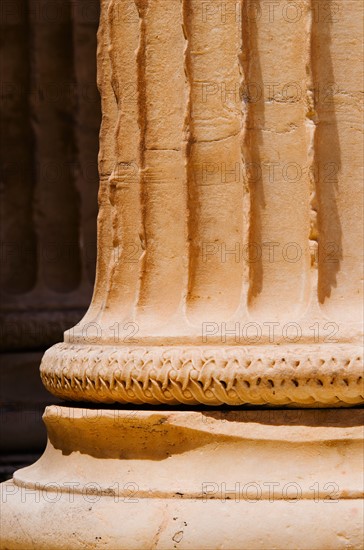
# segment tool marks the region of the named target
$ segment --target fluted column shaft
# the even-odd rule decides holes
[[[42,366],[43,381],[55,394],[103,401],[166,402],[318,404],[355,403],[362,401],[363,390],[360,375],[360,242],[362,230],[358,170],[352,170],[359,160],[359,70],[348,77],[342,52],[347,43],[346,23],[355,35],[355,2],[347,2],[341,19],[324,19],[315,1],[306,0],[294,9],[271,11],[264,2],[242,1],[218,4],[193,0],[103,0],[99,40],[99,85],[103,100],[103,120],[100,139],[100,199],[98,272],[93,302],[85,318],[65,335],[65,343],[47,353]]]

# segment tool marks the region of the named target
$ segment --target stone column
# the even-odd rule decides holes
[[[41,376],[46,387],[58,397],[90,404],[47,408],[44,418],[48,432],[48,447],[38,463],[15,473],[12,481],[4,484],[3,548],[33,548],[184,549],[361,549],[363,534],[363,453],[362,410],[347,407],[363,403],[359,250],[361,243],[359,176],[360,72],[359,68],[361,24],[357,0],[347,0],[345,7],[329,2],[274,3],[261,1],[205,2],[198,0],[102,0],[98,55],[100,88],[103,104],[99,164],[100,179],[97,274],[93,299],[84,320],[66,333],[64,342],[51,348],[42,359]],[[231,410],[195,407],[201,405],[235,405]]]
[[[318,406],[358,404],[363,400],[361,332],[361,282],[362,196],[360,190],[360,143],[358,139],[360,70],[346,75],[343,49],[351,35],[359,32],[352,2],[328,19],[322,12],[322,2],[303,1],[299,6],[285,5],[272,12],[268,5],[246,1],[215,4],[198,0],[171,1],[159,0],[104,0],[99,37],[99,85],[104,102],[100,144],[100,197],[98,267],[94,296],[86,317],[65,335],[65,342],[50,349],[42,360],[41,375],[45,386],[58,397],[109,403],[261,404]]]

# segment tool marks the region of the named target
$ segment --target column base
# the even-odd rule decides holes
[[[234,406],[245,404],[298,407],[305,408],[350,406],[364,403],[363,354],[362,347],[347,344],[323,345],[261,346],[176,346],[166,347],[160,346],[132,347],[104,345],[87,345],[60,343],[47,350],[43,358],[40,369],[42,381],[48,391],[58,398],[83,402],[151,404],[177,405],[176,404],[217,406],[223,404]]]
[[[111,550],[172,549],[210,550],[297,549],[304,550],[361,549],[363,537],[363,492],[362,487],[363,453],[363,410],[270,410],[208,411],[104,410],[53,406],[47,408],[44,417],[48,433],[48,446],[38,462],[15,473],[13,480],[2,484],[1,549],[71,550],[85,548],[106,548]]]

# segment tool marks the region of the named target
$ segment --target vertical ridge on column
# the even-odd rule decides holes
[[[317,182],[315,170],[316,160],[316,152],[315,148],[317,125],[317,115],[315,101],[315,87],[312,60],[314,53],[313,35],[314,15],[314,6],[317,0],[311,0],[307,24],[307,56],[306,60],[307,88],[306,94],[307,100],[307,106],[306,121],[310,138],[308,151],[310,186],[310,228],[309,243],[311,258],[311,268],[314,268],[315,272],[311,294],[314,292],[317,294],[317,279],[318,257],[318,244],[319,238],[317,218],[317,211],[318,207],[317,200]]]
[[[191,142],[189,168],[190,216],[190,258],[188,308],[189,319],[196,323],[229,319],[239,307],[240,302],[243,268],[241,260],[241,249],[243,234],[243,185],[241,181],[241,145],[242,115],[239,95],[241,78],[239,59],[241,52],[240,13],[236,2],[218,5],[190,0],[186,23],[189,40],[188,64],[191,87]]]
[[[191,34],[192,28],[190,18],[191,0],[182,0],[183,31],[186,43],[184,54],[184,68],[188,91],[185,115],[185,145],[184,149],[186,177],[187,181],[187,210],[188,214],[187,223],[187,229],[188,235],[187,239],[188,247],[188,263],[186,293],[184,306],[186,318],[188,317],[189,303],[189,298],[192,288],[193,275],[195,268],[195,258],[194,254],[195,250],[194,244],[197,225],[197,200],[196,187],[194,183],[194,172],[191,157],[193,142],[192,101],[193,102],[192,92],[193,88],[193,73],[191,64],[192,60],[191,51]]]
[[[30,43],[26,0],[13,0],[2,5],[0,25],[2,40],[1,53],[1,100],[0,109],[2,125],[1,131],[0,158],[2,171],[1,210],[1,289],[4,295],[1,301],[4,307],[7,294],[21,294],[30,291],[36,285],[36,240],[33,221],[33,204],[35,181],[33,159],[33,149],[29,100],[31,89],[31,82],[29,62]]]
[[[148,4],[148,0],[134,0],[138,15],[139,33],[139,40],[137,54],[137,97],[139,134],[138,153],[138,161],[139,165],[138,170],[140,185],[139,193],[141,208],[141,229],[140,238],[143,250],[140,279],[139,284],[139,291],[136,306],[137,304],[136,314],[138,314],[138,307],[140,302],[142,285],[146,269],[146,254],[147,242],[146,219],[147,198],[144,173],[145,165],[145,142],[147,122],[146,85],[145,78],[146,62],[145,58],[146,38],[146,27],[145,16]]]
[[[139,67],[140,75],[139,86],[141,141],[141,162],[144,211],[143,212],[145,236],[145,261],[138,303],[138,317],[143,323],[152,322],[152,330],[159,324],[169,323],[169,330],[173,331],[173,319],[181,309],[186,275],[186,249],[187,231],[186,180],[183,150],[183,135],[185,120],[185,91],[184,56],[185,41],[183,35],[181,5],[180,0],[136,0],[141,21],[141,38],[139,54]]]
[[[109,178],[115,165],[114,135],[117,118],[117,107],[115,95],[112,86],[112,79],[111,64],[109,54],[108,9],[111,0],[101,0],[100,7],[100,18],[97,36],[98,41],[97,50],[97,84],[101,98],[102,114],[99,137],[99,143],[98,168],[100,181],[98,195],[99,210],[97,220],[97,254],[96,273],[93,297],[84,322],[98,319],[106,303],[109,275],[109,267],[112,255],[112,231],[111,208],[109,197]]]
[[[362,159],[362,112],[363,52],[360,38],[363,28],[363,4],[352,0],[348,0],[343,4],[328,0],[325,15],[320,11],[320,2],[315,2],[315,7],[312,43],[312,64],[315,83],[315,94],[318,122],[315,140],[318,213],[318,225],[320,233],[318,275],[318,299],[325,316],[339,321],[360,322],[362,318],[362,263],[363,224]],[[350,63],[347,57],[350,50]]]
[[[241,50],[239,58],[241,74],[240,85],[240,96],[242,112],[241,146],[242,168],[241,173],[243,188],[243,220],[244,226],[242,242],[242,249],[241,260],[243,264],[243,278],[241,302],[239,315],[245,317],[248,304],[249,289],[250,287],[249,247],[252,217],[251,219],[251,197],[248,174],[251,161],[251,157],[249,143],[249,128],[251,124],[251,113],[249,91],[249,80],[251,55],[250,38],[250,28],[248,16],[248,4],[249,0],[242,0],[240,6],[241,34]]]
[[[250,241],[250,270],[249,311],[255,318],[266,318],[268,314],[273,319],[296,317],[303,313],[308,304],[310,280],[309,275],[310,256],[308,248],[308,239],[310,228],[310,191],[308,171],[308,157],[309,137],[307,132],[306,85],[307,30],[306,26],[308,6],[306,1],[301,4],[287,4],[284,10],[275,10],[273,18],[270,10],[261,10],[261,17],[254,17],[250,13],[250,46],[252,50],[249,73],[251,90],[256,96],[251,100],[250,113],[249,143],[252,163],[249,178],[252,203]],[[280,63],[272,63],[272,46],[281,55]]]
[[[181,7],[182,27],[185,43],[183,56],[186,96],[184,122],[183,128],[184,132],[182,149],[184,166],[185,180],[186,216],[186,244],[185,248],[186,262],[186,267],[183,287],[182,306],[182,315],[185,322],[186,319],[189,289],[189,277],[191,257],[191,239],[193,228],[192,212],[193,212],[190,188],[190,183],[193,179],[193,175],[190,164],[190,158],[192,142],[191,127],[191,90],[192,88],[190,80],[191,71],[190,68],[190,47],[189,26],[188,13],[190,0],[181,0]]]
[[[74,168],[76,149],[74,130],[74,103],[72,90],[74,85],[73,49],[71,11],[71,3],[56,0],[50,4],[43,0],[29,0],[30,22],[32,41],[32,71],[34,92],[32,96],[32,121],[36,145],[36,177],[37,181],[35,195],[35,225],[38,238],[38,281],[47,288],[57,292],[65,293],[77,288],[81,279],[81,263],[79,241],[79,198],[75,184]]]
[[[104,314],[105,322],[110,318],[111,323],[114,319],[118,322],[133,319],[139,288],[140,270],[140,259],[142,255],[141,232],[141,219],[139,169],[139,152],[140,130],[138,124],[138,112],[137,93],[138,83],[137,50],[139,42],[139,34],[138,15],[134,3],[126,0],[111,0],[108,12],[108,23],[110,38],[109,53],[111,62],[112,82],[118,108],[117,121],[112,138],[115,147],[114,154],[115,161],[109,180],[109,197],[111,205],[112,231],[112,239],[109,243],[112,249],[109,266],[108,292]],[[108,308],[109,303],[118,304],[117,317],[114,309]]]

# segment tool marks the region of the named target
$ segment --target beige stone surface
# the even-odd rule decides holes
[[[215,3],[196,0],[103,0],[99,34],[98,81],[103,103],[99,164],[101,178],[97,275],[93,300],[83,321],[65,333],[64,342],[46,352],[40,369],[43,382],[53,394],[67,399],[112,403],[261,404],[303,406],[347,406],[363,402],[362,331],[362,254],[361,129],[362,51],[360,47],[363,2],[355,0],[335,3],[303,1],[297,4],[240,1]]]
[[[301,550],[362,548],[363,473],[363,410],[274,411],[270,410],[202,411],[118,410],[73,408],[53,406],[47,408],[44,417],[48,433],[48,447],[38,462],[15,473],[13,481],[2,485],[1,549],[49,549],[106,548],[111,550],[172,549],[210,550],[297,549]]]
[[[329,18],[322,1],[284,4],[267,2],[202,2],[198,0],[102,0],[98,55],[98,79],[103,105],[99,160],[100,184],[98,262],[94,296],[86,317],[44,356],[40,373],[45,386],[58,397],[80,401],[141,404],[144,408],[49,407],[45,414],[49,445],[38,462],[15,473],[12,481],[2,485],[2,549],[30,548],[56,550],[69,548],[231,550],[360,550],[363,539],[363,411],[343,408],[363,402],[361,271],[360,121],[362,1],[328,2]],[[158,404],[275,405],[314,409],[165,410],[149,408]]]

